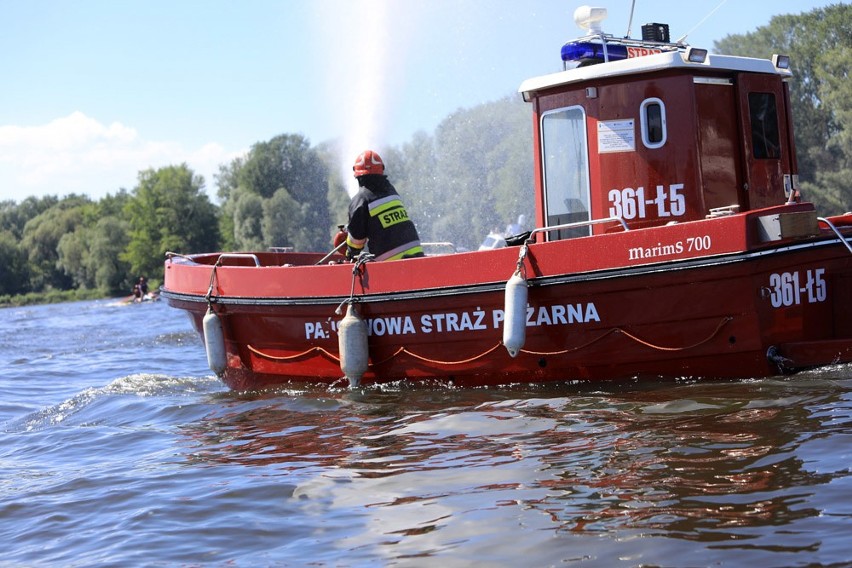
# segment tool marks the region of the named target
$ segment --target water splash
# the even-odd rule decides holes
[[[389,91],[386,79],[389,65],[388,51],[389,45],[389,3],[379,0],[368,0],[357,4],[363,4],[363,9],[359,11],[363,19],[358,27],[359,31],[360,45],[352,53],[352,68],[355,72],[355,85],[352,92],[353,104],[349,127],[343,137],[342,152],[344,179],[351,178],[351,160],[364,149],[379,145],[387,126],[384,122],[386,115],[380,110]]]
[[[351,196],[358,190],[352,175],[352,164],[356,156],[365,149],[373,149],[381,154],[384,148],[396,97],[404,70],[404,50],[408,42],[402,22],[411,21],[410,6],[381,0],[359,0],[336,6],[332,11],[326,3],[315,3],[316,16],[324,37],[324,44],[334,46],[336,56],[331,60],[326,89],[326,99],[333,115],[341,114],[336,122],[339,127],[340,174]]]

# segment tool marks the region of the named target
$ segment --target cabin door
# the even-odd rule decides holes
[[[783,87],[776,75],[740,74],[737,80],[737,93],[745,169],[744,174],[744,185],[750,210],[781,204],[785,203],[785,173],[789,184],[792,168],[787,125]]]
[[[715,77],[694,77],[699,150],[698,154],[705,209],[704,214],[709,213],[711,209],[736,207],[743,211],[748,208],[748,199],[743,180],[739,121],[737,117],[737,97],[732,79]]]

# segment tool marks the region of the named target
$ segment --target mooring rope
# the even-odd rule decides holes
[[[492,347],[476,356],[461,360],[455,361],[446,361],[428,358],[409,351],[406,347],[401,347],[395,352],[384,360],[376,362],[370,364],[371,367],[379,366],[388,362],[395,358],[401,354],[407,354],[422,361],[436,364],[447,365],[457,365],[472,362],[489,354],[501,346],[499,342]],[[302,358],[312,353],[316,352],[320,353],[337,362],[341,359],[322,347],[313,347],[303,352],[287,356],[277,356],[265,353],[250,345],[246,347],[253,353],[266,359],[285,362]]]
[[[516,266],[515,274],[517,274],[526,280],[526,267],[524,262],[529,250],[528,244],[531,239],[527,239],[520,248],[519,253],[519,257]]]
[[[214,302],[213,297],[214,281],[217,276],[216,268],[217,270],[217,264],[214,264],[211,274],[208,290],[204,297],[210,307],[213,302]]]
[[[572,348],[559,351],[547,352],[540,352],[522,349],[521,352],[534,355],[561,355],[579,350],[587,347],[614,333],[619,333],[643,345],[656,350],[665,351],[682,351],[698,347],[710,341],[717,335],[724,325],[733,320],[732,316],[727,316],[722,318],[717,326],[708,337],[690,345],[679,347],[668,347],[654,344],[642,339],[620,327],[608,330],[600,336],[585,344]]]
[[[705,339],[691,345],[680,347],[668,347],[655,345],[643,340],[620,328],[617,329],[621,333],[637,342],[650,348],[662,351],[679,351],[692,349],[710,341],[715,337],[725,324],[726,324],[734,319],[730,316],[725,316],[720,322],[712,333]]]
[[[356,278],[362,276],[361,267],[370,261],[374,259],[374,255],[363,252],[356,257],[352,272],[352,280],[350,292],[350,296],[339,305],[335,311],[335,315],[343,315],[343,305],[350,305],[356,302],[355,289]]]
[[[501,346],[501,342],[497,342],[493,347],[473,357],[457,361],[445,361],[423,357],[416,354],[402,347],[403,351],[413,357],[426,362],[445,365],[457,365],[472,362],[489,354]]]
[[[313,347],[301,353],[288,356],[277,356],[262,352],[251,345],[247,345],[247,348],[253,353],[259,356],[270,360],[279,361],[289,361],[301,358],[314,352],[318,352],[337,362],[341,360],[336,356],[324,348],[318,347]]]
[[[590,346],[611,334],[617,332],[620,328],[612,328],[596,338],[582,345],[558,351],[543,352],[524,349],[520,349],[520,352],[533,355],[544,356],[562,355],[580,350]]]
[[[690,345],[679,347],[668,347],[651,343],[619,327],[609,329],[596,338],[579,346],[557,351],[536,351],[525,349],[520,350],[526,354],[540,356],[555,356],[575,352],[588,347],[600,341],[611,334],[618,333],[641,344],[653,349],[663,351],[683,351],[698,347],[712,340],[727,323],[734,319],[730,316],[725,316],[708,337]],[[498,341],[495,345],[478,354],[468,358],[455,361],[448,361],[426,357],[413,352],[404,347],[400,347],[392,354],[383,360],[371,363],[370,367],[380,366],[403,354],[406,354],[416,359],[432,364],[449,366],[470,363],[489,355],[500,347],[502,343]],[[313,347],[300,353],[286,356],[278,356],[265,353],[250,345],[246,345],[248,349],[255,354],[266,359],[285,362],[303,358],[313,353],[319,353],[336,362],[340,363],[340,358],[322,347]]]

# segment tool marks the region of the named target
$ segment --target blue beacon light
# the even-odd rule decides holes
[[[607,16],[607,9],[587,6],[582,6],[574,11],[574,20],[579,28],[586,30],[586,37],[568,42],[562,46],[561,53],[563,64],[574,62],[581,64],[623,60],[678,49],[670,43],[668,24],[646,24],[642,26],[643,41],[632,40],[628,38],[617,39],[603,32],[601,23]]]
[[[604,61],[604,45],[598,42],[578,41],[572,41],[562,46],[561,53],[562,62],[575,62],[593,60]],[[609,61],[621,60],[629,58],[628,53],[627,46],[616,44],[606,44],[606,54]]]

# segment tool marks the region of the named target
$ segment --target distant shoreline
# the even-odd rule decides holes
[[[116,297],[106,294],[100,290],[54,290],[45,292],[33,292],[25,294],[15,295],[6,295],[0,296],[0,308],[7,308],[46,304],[51,304],[100,299],[121,299],[132,298],[132,296],[120,296]]]

